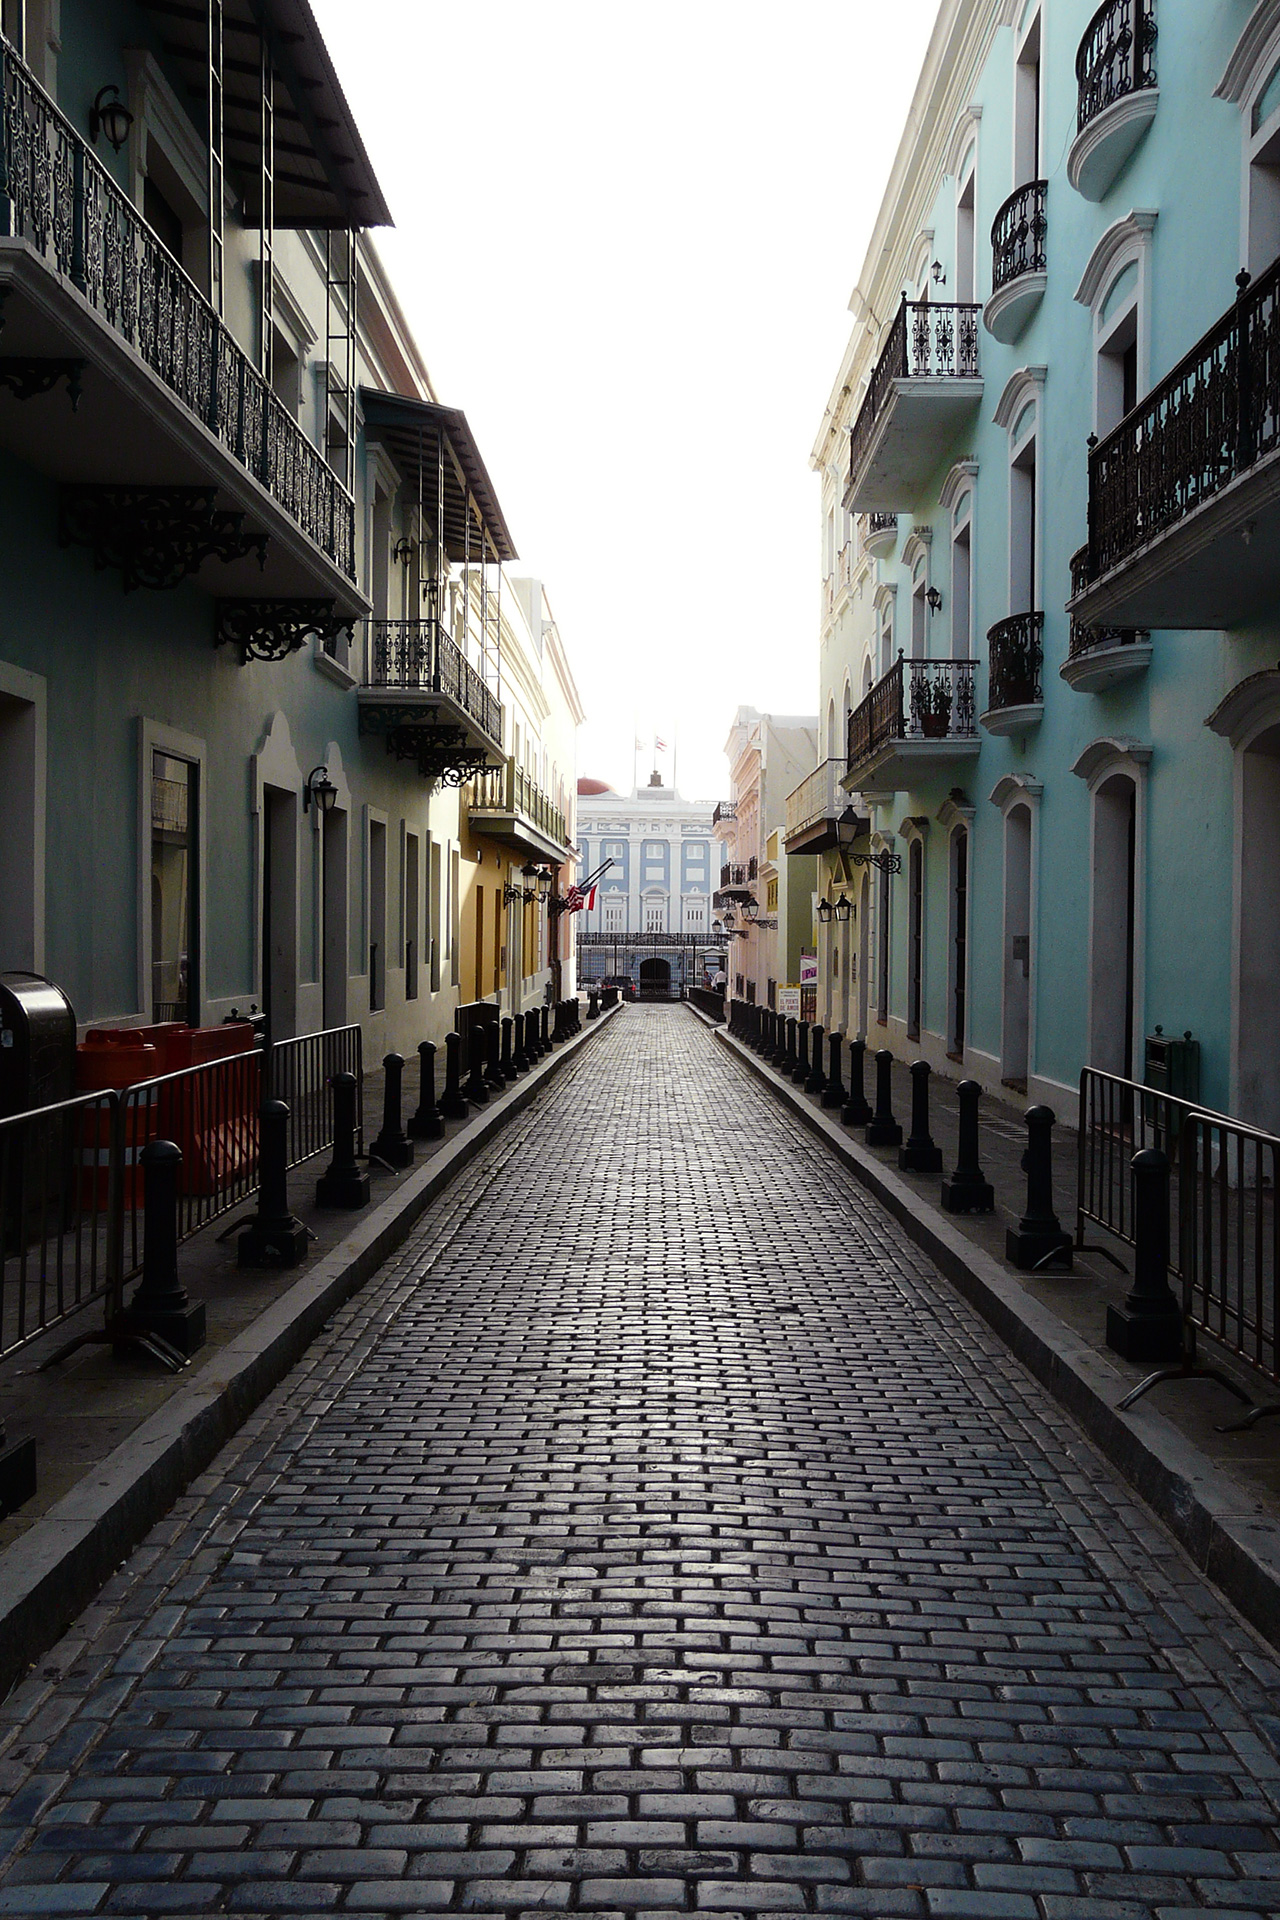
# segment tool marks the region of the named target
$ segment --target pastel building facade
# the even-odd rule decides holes
[[[572,974],[567,944],[523,898],[523,866],[538,861],[568,883],[580,704],[542,586],[518,578],[510,529],[464,414],[442,403],[370,236],[391,217],[306,0],[197,6],[5,0],[0,48],[0,503],[0,785],[9,819],[0,850],[0,968],[36,969],[65,988],[82,1026],[186,1018],[203,1025],[258,1004],[276,1038],[358,1020],[370,1055],[440,1037],[467,999],[535,1000]]]
[[[822,485],[824,592],[820,654],[824,744],[787,848],[818,853],[832,918],[820,928],[827,1019],[1071,1116],[1082,1065],[1142,1079],[1147,1035],[1193,1033],[1205,1102],[1280,1127],[1280,948],[1277,591],[1270,499],[1277,383],[1270,339],[1280,274],[1280,9],[1270,0],[1190,9],[1155,0],[944,0],[852,303],[853,329],[812,454]]]

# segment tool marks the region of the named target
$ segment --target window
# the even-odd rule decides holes
[[[1255,276],[1264,271],[1280,254],[1280,62],[1276,63],[1255,97],[1249,116],[1247,143],[1248,171],[1248,266]]]
[[[621,933],[624,929],[624,912],[623,903],[616,901],[605,903],[603,913],[604,931],[610,933]]]
[[[649,932],[666,932],[666,911],[665,902],[647,902],[645,906],[645,924],[644,931]]]
[[[1139,319],[1139,262],[1131,261],[1118,273],[1097,314],[1095,325],[1096,370],[1095,426],[1099,437],[1104,437],[1136,406],[1139,396],[1138,351]]]
[[[969,659],[972,653],[972,549],[971,540],[973,495],[967,491],[956,506],[952,518],[951,615],[952,656],[956,659]]]
[[[369,829],[368,868],[368,940],[369,1006],[371,1013],[385,1009],[386,926],[387,910],[387,833],[385,821],[370,820]]]
[[[925,561],[921,559],[917,564],[913,576],[911,618],[911,653],[914,658],[925,658],[928,653],[928,613],[926,595]]]
[[[197,896],[195,859],[198,795],[196,766],[185,760],[153,748],[151,771],[151,1017],[154,1022],[181,1020],[197,1024],[195,973]]]
[[[420,861],[419,837],[413,833],[405,833],[405,878],[404,895],[405,935],[404,946],[405,996],[407,1000],[417,999],[419,991],[420,927]]]
[[[976,147],[971,146],[960,167],[956,214],[956,300],[961,304],[976,301],[976,229],[975,206]]]

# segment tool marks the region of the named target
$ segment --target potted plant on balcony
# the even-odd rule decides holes
[[[922,679],[912,691],[912,703],[922,734],[929,739],[944,739],[949,732],[953,700],[950,686],[942,679]]]

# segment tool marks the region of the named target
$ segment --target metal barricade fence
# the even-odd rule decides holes
[[[124,1136],[136,1140],[138,1151],[150,1139],[171,1139],[182,1151],[178,1198],[178,1235],[183,1240],[255,1194],[259,1180],[258,1113],[262,1100],[262,1053],[256,1049],[185,1068],[126,1088],[120,1095]],[[141,1266],[143,1222],[141,1182],[134,1193],[126,1186],[122,1195],[124,1260],[121,1279],[132,1276]]]
[[[1274,1382],[1280,1381],[1280,1349],[1277,1342],[1277,1308],[1280,1301],[1280,1138],[1202,1109],[1194,1109],[1182,1126],[1178,1163],[1181,1200],[1178,1250],[1184,1313],[1190,1323]]]
[[[1133,1154],[1150,1146],[1166,1153],[1171,1163],[1170,1233],[1171,1261],[1179,1260],[1179,1211],[1181,1186],[1176,1174],[1178,1141],[1189,1117],[1198,1110],[1194,1103],[1092,1067],[1081,1071],[1078,1126],[1076,1247],[1083,1249],[1085,1222],[1089,1220],[1128,1245],[1134,1244],[1131,1174]]]
[[[277,1042],[270,1048],[270,1097],[285,1101],[290,1108],[288,1166],[292,1168],[333,1144],[333,1105],[331,1087],[333,1076],[341,1071],[354,1074],[357,1084],[357,1151],[363,1151],[363,1088],[362,1033],[359,1025],[347,1025]]]
[[[0,1357],[15,1351],[111,1291],[120,1270],[119,1229],[123,1183],[138,1179],[135,1145],[126,1143],[122,1133],[119,1093],[109,1091],[88,1094],[0,1120]]]

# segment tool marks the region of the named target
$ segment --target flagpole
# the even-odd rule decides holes
[[[672,754],[672,777],[671,786],[674,794],[678,789],[678,721],[673,731]]]

